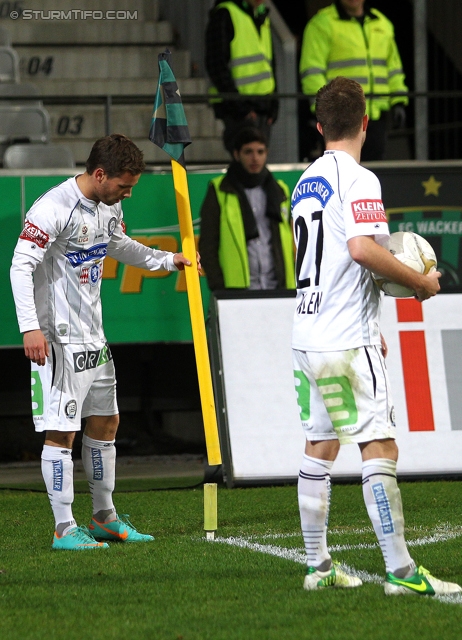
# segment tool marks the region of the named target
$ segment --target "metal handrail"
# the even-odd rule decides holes
[[[47,95],[34,95],[14,96],[0,95],[0,101],[5,100],[17,102],[41,100],[45,104],[104,104],[110,99],[113,104],[147,104],[154,101],[155,91],[153,87],[153,94],[111,94],[67,96]],[[311,99],[316,96],[300,92],[277,92],[266,95],[244,95],[237,93],[218,93],[213,95],[214,101],[218,98],[225,100],[245,101],[255,99],[261,100],[290,99],[302,100]],[[409,99],[420,98],[436,99],[441,98],[462,98],[462,90],[437,90],[439,91],[418,92],[410,91],[405,94],[401,92],[395,93],[367,93],[365,98],[376,97],[400,97],[404,95]],[[202,93],[194,94],[182,94],[182,103],[208,103],[211,95]]]

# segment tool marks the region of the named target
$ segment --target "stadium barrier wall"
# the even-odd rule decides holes
[[[229,487],[248,484],[294,482],[298,475],[305,439],[300,421],[294,381],[290,342],[295,303],[294,297],[260,296],[256,293],[235,295],[229,292],[212,297],[211,352],[226,483]],[[460,375],[462,358],[462,294],[441,294],[421,304],[413,299],[384,298],[382,318],[382,330],[389,347],[387,361],[400,451],[398,470],[399,475],[457,475],[461,473],[462,447],[462,380]],[[350,479],[361,475],[361,460],[358,445],[343,446],[333,469],[333,477]]]
[[[401,454],[399,469],[401,473],[459,473],[462,398],[460,376],[461,348],[458,315],[462,317],[460,295],[441,295],[423,305],[423,320],[396,320],[398,312],[395,301],[386,301],[383,328],[390,345],[389,365],[395,399]],[[435,249],[443,274],[443,292],[461,293],[462,269],[461,253],[462,221],[462,198],[459,187],[462,162],[440,162],[436,163],[377,163],[369,165],[380,178],[391,231],[406,230],[415,231],[426,237]],[[150,273],[106,260],[102,292],[106,333],[110,343],[124,345],[147,343],[182,343],[186,346],[192,340],[184,274]],[[27,211],[37,197],[70,175],[68,171],[40,171],[18,172],[0,171],[2,244],[0,278],[0,294],[2,299],[0,348],[19,347],[21,343],[9,281],[11,257]],[[177,215],[171,173],[166,169],[144,173],[131,198],[123,203],[128,234],[149,245],[174,251],[180,250]],[[296,444],[291,451],[274,448],[274,442],[266,439],[266,425],[259,424],[259,439],[267,444],[255,454],[254,463],[260,457],[271,462],[265,470],[266,478],[274,478],[272,455],[299,463],[304,440],[297,417],[286,420]],[[200,209],[209,180],[222,170],[197,170],[188,171],[193,218],[197,235]],[[292,189],[304,169],[303,165],[279,165],[271,167],[277,177],[284,179]],[[336,475],[359,469],[359,456],[356,460],[337,461]],[[229,471],[232,481],[246,481],[248,469],[238,467]],[[204,277],[201,281],[204,309],[208,309],[210,293]],[[28,378],[15,382],[15,390],[28,397]],[[264,386],[267,395],[253,396],[249,404],[266,404],[270,395],[268,386]],[[432,423],[420,420],[421,413],[432,418],[434,427],[420,432],[418,425]],[[285,331],[287,340],[282,347],[290,352],[290,322],[286,320]],[[119,397],[133,393],[126,388],[120,371]],[[291,468],[277,472],[280,480],[285,473],[292,478],[297,469]],[[298,411],[293,401],[292,374],[290,370],[288,383],[292,392],[291,411]],[[265,316],[265,327],[271,327],[275,316],[272,312]],[[8,393],[2,395],[5,415],[9,415]],[[271,337],[273,360],[278,363],[276,344]],[[282,311],[291,300],[276,300]],[[412,371],[428,372],[428,376],[412,377]],[[248,434],[242,434],[243,444],[248,444]],[[246,355],[254,352],[252,342]],[[251,324],[244,331],[252,334]],[[232,464],[241,464],[238,457]],[[24,413],[30,410],[24,403]],[[426,352],[426,366],[422,368]]]
[[[440,267],[444,269],[443,286],[444,291],[462,291],[462,261],[460,257],[462,230],[462,198],[459,187],[462,163],[374,163],[370,165],[380,178],[383,188],[383,199],[389,215],[391,231],[413,230],[427,238],[436,251]],[[120,264],[108,257],[104,265],[102,294],[106,335],[110,343],[175,342],[189,342],[192,340],[184,273],[150,272]],[[18,331],[8,274],[12,254],[27,211],[36,199],[47,190],[62,181],[69,173],[56,171],[26,172],[2,171],[0,175],[2,244],[0,278],[0,293],[2,301],[2,330],[0,338],[0,347],[20,346],[21,340]],[[176,207],[171,173],[166,170],[143,174],[130,199],[124,201],[124,218],[129,235],[150,246],[173,251],[181,250]],[[195,233],[199,233],[200,208],[206,192],[208,181],[219,174],[220,170],[189,170],[188,176]],[[291,190],[303,171],[305,165],[273,165],[272,169],[277,177],[285,180]],[[201,278],[204,309],[208,307],[209,292],[205,278]]]

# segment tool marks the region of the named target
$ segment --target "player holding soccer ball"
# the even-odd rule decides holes
[[[387,349],[379,328],[380,292],[370,272],[414,290],[420,302],[435,295],[439,289],[439,272],[422,275],[399,261],[381,245],[390,237],[377,176],[358,164],[368,122],[363,90],[355,80],[338,77],[319,90],[316,99],[317,126],[326,143],[326,152],[306,170],[295,187],[292,197],[294,228],[297,250],[296,268],[297,300],[292,339],[295,383],[302,424],[307,440],[298,482],[299,507],[308,567],[303,588],[310,590],[326,587],[358,587],[362,581],[333,564],[326,541],[330,491],[330,473],[341,444],[357,443],[361,450],[364,500],[386,564],[385,593],[429,595],[462,592],[460,585],[435,579],[425,568],[416,566],[405,544],[403,509],[396,476],[398,453],[393,407],[384,359]]]
[[[108,255],[124,263],[152,270],[165,269],[173,272],[191,264],[182,254],[155,250],[131,239],[125,234],[121,201],[130,196],[145,166],[142,153],[131,140],[122,135],[114,134],[95,141],[86,165],[86,171],[49,190],[37,200],[29,211],[15,250],[11,270],[11,280],[20,330],[23,334],[25,354],[31,360],[32,406],[36,432],[46,432],[42,456],[42,472],[55,519],[54,550],[87,550],[109,547],[105,541],[144,542],[153,540],[153,536],[139,533],[125,517],[117,515],[112,498],[115,482],[115,438],[119,422],[114,364],[103,332],[100,292],[104,258]],[[79,430],[82,417],[87,419],[82,442],[82,460],[92,495],[93,513],[89,529],[77,526],[72,510],[74,493],[72,450],[75,432]]]

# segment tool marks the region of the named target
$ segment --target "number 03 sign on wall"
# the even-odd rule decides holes
[[[258,297],[254,294],[250,297],[218,298],[213,300],[211,330],[214,379],[225,470],[228,485],[295,480],[298,474],[305,438],[300,422],[296,396],[290,344],[295,297]],[[421,304],[412,299],[399,300],[384,298],[381,327],[389,348],[387,363],[396,415],[398,445],[400,450],[398,469],[399,475],[454,474],[462,471],[462,294],[440,295]],[[343,446],[335,465],[333,475],[339,477],[360,477],[361,461],[357,445]]]

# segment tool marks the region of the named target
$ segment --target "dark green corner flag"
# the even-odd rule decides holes
[[[190,135],[179,90],[172,70],[170,66],[170,50],[158,55],[159,73],[159,81],[155,99],[151,125],[149,135],[150,140],[183,166],[185,166],[184,153],[184,148],[191,143]]]

